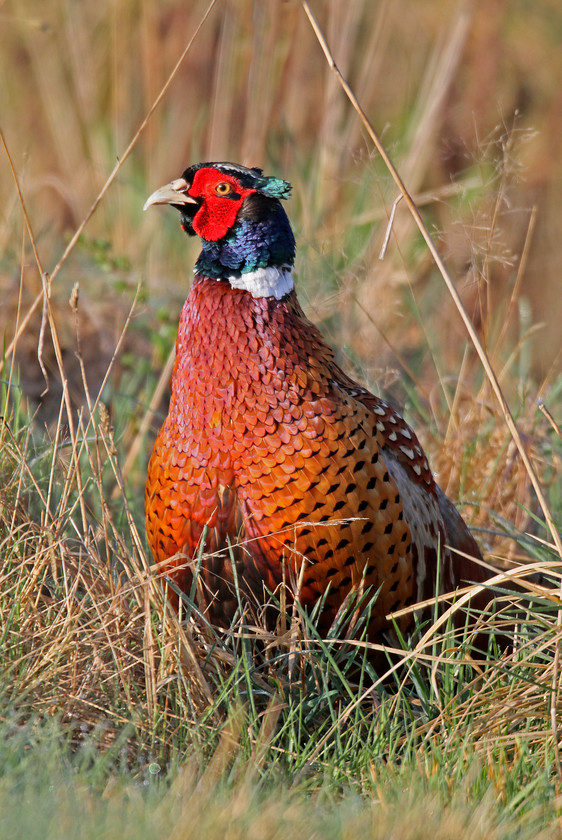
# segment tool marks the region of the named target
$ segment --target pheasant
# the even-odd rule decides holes
[[[318,622],[320,632],[327,632],[350,591],[370,588],[375,595],[367,635],[376,642],[389,638],[390,613],[458,586],[485,580],[480,551],[459,513],[434,480],[417,435],[393,407],[353,380],[340,368],[318,329],[305,316],[295,293],[293,277],[295,240],[281,200],[289,198],[291,184],[255,169],[223,162],[193,164],[176,180],[152,193],[144,205],[169,204],[179,210],[182,230],[201,239],[202,249],[195,266],[195,278],[180,318],[169,413],[156,440],[148,470],[146,516],[148,540],[155,560],[179,591],[190,593],[195,563],[200,563],[199,581],[209,621],[227,627],[238,609],[237,588],[259,608],[285,583],[297,591],[301,604],[310,611],[321,598]],[[398,622],[404,633],[412,627],[412,614],[406,610]],[[178,597],[169,586],[168,596],[177,609]]]

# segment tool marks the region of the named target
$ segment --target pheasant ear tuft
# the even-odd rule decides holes
[[[254,186],[257,191],[271,198],[284,199],[288,199],[290,196],[292,188],[290,182],[273,177],[259,176],[255,178]]]

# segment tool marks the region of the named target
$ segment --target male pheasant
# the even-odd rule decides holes
[[[375,595],[369,628],[370,640],[383,641],[391,612],[457,586],[486,579],[478,548],[461,517],[435,481],[415,433],[395,409],[344,374],[318,329],[304,316],[293,284],[294,236],[280,200],[289,198],[290,183],[232,163],[202,163],[188,167],[181,177],[153,193],[144,205],[170,204],[179,210],[182,230],[201,239],[202,250],[195,266],[195,279],[180,318],[169,413],[156,440],[148,471],[146,510],[148,538],[155,560],[181,591],[190,592],[196,558],[201,557],[200,573],[209,620],[227,626],[238,608],[235,583],[259,607],[284,582],[298,588],[301,603],[309,609],[323,597],[318,626],[326,632],[350,590],[368,586]],[[401,618],[401,629],[409,630],[412,615]],[[178,599],[170,589],[169,597],[177,607]]]

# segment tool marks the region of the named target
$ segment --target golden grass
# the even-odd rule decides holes
[[[58,716],[80,739],[91,731],[102,731],[101,744],[107,748],[127,722],[135,727],[129,743],[132,756],[153,750],[165,760],[197,731],[204,742],[220,724],[234,696],[223,688],[250,656],[255,703],[280,702],[306,683],[313,685],[329,660],[298,612],[288,616],[287,630],[276,637],[247,613],[229,632],[216,634],[194,609],[180,620],[165,605],[157,570],[146,556],[123,489],[113,433],[103,406],[88,418],[87,429],[80,420],[75,430],[76,446],[61,444],[62,428],[58,429],[53,443],[37,452],[24,427],[15,436],[6,422],[1,427],[2,517],[1,521],[2,557],[0,626],[6,682],[3,689],[5,704],[45,717]],[[472,684],[462,680],[445,707],[439,708],[440,692],[435,682],[436,718],[419,723],[417,737],[430,742],[442,716],[454,715],[456,738],[465,730],[476,751],[487,751],[492,736],[515,746],[525,723],[527,744],[548,747],[550,682],[553,674],[553,654],[561,636],[545,606],[557,603],[560,574],[547,552],[543,564],[510,563],[510,570],[539,602],[539,610],[531,605],[514,652]],[[441,639],[445,626],[435,625],[413,651],[394,651],[408,674],[422,667],[435,679],[452,654],[453,671],[473,662],[469,648]],[[336,731],[363,706],[368,717],[375,711],[372,685],[348,697],[342,687],[341,712],[310,758],[320,757]],[[496,619],[476,616],[475,629],[510,626],[509,612],[522,599],[513,593],[500,596]],[[330,645],[342,668],[350,651],[361,650],[362,642]],[[536,570],[548,573],[541,585],[530,578]],[[516,673],[528,671],[527,679],[516,682]],[[121,488],[111,500],[106,487]],[[396,664],[382,678],[387,684]],[[318,682],[319,699],[325,690]]]
[[[494,561],[500,554],[510,569],[528,560],[512,530],[534,528],[534,544],[551,575],[539,585],[525,573],[526,587],[550,613],[534,608],[515,651],[499,665],[444,698],[439,687],[442,671],[462,669],[464,649],[452,666],[433,635],[406,663],[411,672],[420,667],[432,686],[436,715],[415,724],[421,749],[456,731],[484,762],[493,742],[517,751],[521,739],[543,753],[545,767],[558,739],[558,648],[561,632],[555,620],[560,575],[548,534],[531,520],[538,512],[529,477],[446,296],[432,291],[438,281],[410,220],[399,205],[384,262],[377,260],[387,227],[378,207],[396,198],[363,136],[358,121],[327,72],[299,4],[218,4],[198,31],[209,4],[68,5],[52,0],[45,4],[5,3],[9,36],[0,36],[15,69],[2,94],[6,145],[15,167],[0,170],[6,209],[0,230],[5,256],[0,269],[6,349],[3,419],[0,431],[1,517],[0,630],[9,678],[2,689],[7,703],[35,714],[59,717],[80,736],[97,729],[109,745],[126,722],[134,724],[131,751],[167,757],[198,740],[206,745],[225,720],[234,695],[223,687],[244,665],[248,641],[259,714],[264,715],[264,730],[248,734],[254,754],[267,753],[267,700],[290,697],[299,681],[317,680],[318,645],[301,621],[289,640],[265,636],[269,649],[233,633],[217,637],[194,612],[184,623],[166,611],[157,572],[144,550],[141,505],[148,432],[163,401],[166,376],[157,381],[170,349],[169,323],[175,324],[193,252],[160,221],[140,217],[145,194],[197,158],[231,158],[268,167],[294,180],[293,217],[299,226],[301,292],[313,320],[320,320],[345,361],[428,419],[427,441],[440,482],[455,499],[460,494]],[[534,345],[524,314],[539,260],[532,252],[536,216],[525,209],[531,195],[517,184],[518,128],[497,124],[488,99],[478,137],[470,151],[461,93],[474,100],[479,80],[498,81],[499,71],[479,67],[485,42],[493,53],[509,21],[496,12],[483,36],[481,10],[441,22],[442,3],[428,3],[426,15],[408,3],[371,5],[328,3],[322,21],[339,66],[351,80],[363,107],[383,125],[411,193],[423,192],[427,216],[461,278],[462,293],[512,406],[516,407],[525,450],[545,487],[560,469],[555,430],[535,410],[535,395],[559,397],[555,363],[557,347],[549,327]],[[371,690],[340,700],[343,711],[313,758],[360,708],[367,718],[374,710]],[[555,120],[553,103],[530,111],[543,126]],[[559,184],[560,170],[551,153],[547,194]],[[559,281],[553,261],[544,278],[546,291]],[[447,142],[462,159],[461,163],[442,154]],[[490,512],[510,523],[501,534]],[[275,655],[298,664],[275,668]],[[406,371],[416,389],[401,389]],[[188,769],[177,784],[194,785]],[[192,49],[176,62],[195,31]],[[518,598],[504,594],[502,609]],[[131,393],[126,377],[139,376]],[[41,398],[47,372],[51,390]],[[413,311],[398,314],[405,300]]]

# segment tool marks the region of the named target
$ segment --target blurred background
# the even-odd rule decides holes
[[[524,465],[445,285],[403,203],[399,203],[384,259],[378,259],[397,191],[328,65],[299,0],[0,0],[0,318],[0,821],[6,837],[95,837],[177,836],[256,837],[303,836],[542,838],[560,836],[560,561],[545,519],[562,523],[562,438],[536,400],[561,424],[562,272],[562,0],[309,0],[341,70],[350,83],[416,200],[492,361],[551,509],[540,510]],[[196,161],[227,159],[291,181],[294,193],[286,206],[297,236],[297,291],[307,315],[319,324],[345,370],[394,403],[415,427],[440,484],[459,507],[492,565],[543,560],[541,583],[527,575],[517,598],[499,588],[496,617],[477,616],[479,630],[511,631],[517,610],[517,643],[493,668],[470,667],[472,618],[459,645],[444,627],[429,629],[396,674],[375,685],[360,646],[316,643],[312,626],[292,613],[290,632],[274,637],[250,626],[217,635],[188,604],[179,621],[163,607],[160,577],[146,550],[143,504],[148,454],[167,409],[170,368],[179,315],[190,285],[199,243],[181,233],[177,213],[167,207],[141,212],[147,196]],[[194,41],[153,114],[148,114],[192,37]],[[117,165],[117,174],[85,225],[84,221]]]
[[[85,399],[78,349],[92,396],[100,388],[125,449],[135,435],[173,345],[179,311],[189,287],[198,244],[181,234],[175,213],[161,209],[142,212],[143,201],[157,187],[180,175],[186,165],[203,160],[232,160],[292,181],[293,197],[287,206],[298,242],[297,284],[308,317],[319,323],[347,369],[429,428],[423,439],[449,492],[462,492],[465,468],[453,470],[456,446],[483,434],[486,458],[473,461],[470,471],[491,507],[502,502],[482,489],[501,451],[504,484],[526,485],[506,442],[507,435],[452,302],[405,207],[399,206],[384,261],[378,260],[396,190],[329,67],[298,0],[217,0],[167,91],[52,285],[52,306],[73,403],[78,409]],[[562,154],[562,8],[558,0],[477,0],[457,3],[440,0],[312,0],[311,4],[341,70],[358,97],[420,207],[489,352],[506,393],[538,458],[544,459],[551,428],[535,406],[541,395],[556,415],[561,388],[559,366],[562,343]],[[63,0],[5,0],[0,5],[0,123],[19,181],[43,268],[50,273],[149,110],[210,4],[205,0],[100,0],[96,4]],[[0,149],[0,325],[6,356],[40,427],[56,425],[61,405],[60,374],[47,328],[41,340],[42,286],[7,156]],[[109,377],[106,373],[131,310],[132,315]],[[161,421],[166,402],[165,391],[151,429]],[[77,308],[68,304],[73,287],[79,294]],[[137,477],[142,483],[145,443]]]

